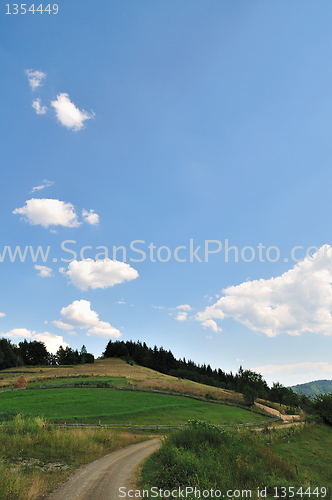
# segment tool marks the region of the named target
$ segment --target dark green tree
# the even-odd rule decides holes
[[[39,365],[48,364],[48,352],[44,343],[39,341],[33,341],[27,342],[27,340],[23,340],[25,341],[19,343],[19,349],[20,357],[22,358],[24,365],[33,365],[31,366]]]
[[[319,414],[325,421],[331,425],[332,425],[332,394],[322,394],[315,397],[314,401],[314,405],[316,409],[317,409]]]

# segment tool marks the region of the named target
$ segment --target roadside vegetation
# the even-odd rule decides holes
[[[174,432],[164,439],[161,449],[146,461],[142,469],[140,490],[154,488],[171,491],[178,488],[196,488],[202,492],[206,490],[221,490],[221,497],[229,495],[234,498],[242,497],[242,491],[250,490],[253,498],[258,498],[258,490],[266,489],[266,498],[272,500],[277,495],[281,498],[331,498],[332,471],[330,465],[332,461],[332,429],[323,424],[309,424],[305,426],[261,432],[221,430],[206,422],[192,421],[182,430]],[[197,498],[194,493],[186,497],[192,499]]]
[[[82,464],[88,463],[118,449],[147,439],[151,436],[140,433],[88,429],[80,430],[56,429],[46,423],[40,417],[23,419],[21,415],[16,415],[16,417],[0,425],[0,447],[1,451],[0,472],[0,500],[38,500],[52,490],[54,486],[63,481]]]

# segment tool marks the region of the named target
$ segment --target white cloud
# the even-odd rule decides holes
[[[95,261],[92,259],[84,259],[86,260],[79,261],[75,260],[69,263],[67,272],[61,271],[64,274],[68,276],[73,285],[85,292],[89,287],[92,289],[111,287],[122,282],[134,280],[139,276],[137,271],[128,264],[108,259]]]
[[[275,278],[243,282],[237,286],[231,286],[223,290],[224,295],[213,305],[196,315],[197,320],[208,326],[206,322],[211,319],[224,319],[228,315],[252,330],[261,332],[272,338],[284,332],[290,335],[299,335],[305,332],[321,333],[325,335],[332,335],[332,318],[331,314],[332,306],[332,270],[331,247],[326,245],[312,256],[305,259],[283,274]]]
[[[324,361],[319,362],[306,362],[283,365],[266,365],[252,368],[253,371],[261,373],[270,386],[274,382],[278,381],[287,386],[295,385],[312,381],[317,380],[332,379],[332,365]]]
[[[122,335],[119,330],[113,327],[108,323],[102,322],[100,322],[100,324],[89,329],[87,333],[87,336],[93,336],[105,338],[117,338],[121,336]],[[102,324],[105,323],[105,326]]]
[[[35,265],[34,268],[39,271],[39,273],[38,275],[43,278],[47,277],[51,277],[52,275],[52,269],[46,266],[39,265]]]
[[[86,300],[76,300],[71,304],[61,309],[61,314],[62,318],[61,323],[64,326],[60,327],[64,329],[81,328],[88,328],[92,325],[96,325],[100,322],[98,315],[95,311],[91,310],[91,303]],[[57,325],[59,323],[54,321]]]
[[[5,317],[6,316],[5,313],[1,312],[0,313],[0,317]]]
[[[94,210],[90,210],[89,213],[87,210],[83,209],[82,214],[84,221],[92,225],[97,225],[99,222],[99,215],[95,213],[94,214]]]
[[[25,339],[29,339],[29,341],[39,341],[44,343],[49,353],[55,353],[61,345],[65,348],[70,345],[64,341],[62,336],[55,335],[49,332],[37,333],[34,331],[27,330],[26,328],[18,328],[10,331],[4,335],[4,337],[15,340],[18,339],[24,340]]]
[[[27,328],[15,328],[17,329],[13,329],[4,335],[4,337],[9,338],[13,338],[11,339],[18,338],[31,338],[32,336],[35,332],[30,332],[32,331],[25,329]]]
[[[30,86],[33,91],[35,90],[42,85],[42,81],[46,76],[46,74],[40,71],[28,70],[26,70],[26,74],[27,74]]]
[[[163,306],[158,306],[152,305],[153,308],[158,309],[165,309],[165,307]]]
[[[54,320],[53,323],[59,328],[66,330],[71,330],[75,328],[84,329],[88,329],[87,336],[96,336],[106,338],[117,338],[121,336],[120,331],[110,325],[111,324],[100,320],[97,312],[91,310],[91,302],[84,300],[77,300],[68,306],[61,309],[62,320]]]
[[[55,183],[53,181],[49,181],[46,179],[44,179],[42,184],[38,186],[33,187],[31,191],[31,193],[41,190],[47,187],[49,187]]]
[[[221,328],[217,326],[217,324],[214,320],[210,319],[207,319],[201,322],[201,323],[204,329],[208,328],[217,333],[218,332],[222,331],[222,329]]]
[[[42,332],[44,333],[40,333],[33,335],[33,340],[39,341],[44,343],[49,353],[56,353],[61,345],[64,349],[70,345],[64,341],[62,336],[51,334],[53,333],[46,332]]]
[[[191,305],[184,304],[186,305],[180,305],[175,308],[175,309],[180,310],[186,311],[190,311],[193,309],[189,306]]]
[[[178,321],[186,321],[187,319],[187,314],[189,313],[185,312],[179,312],[175,318]]]
[[[42,99],[38,98],[33,101],[32,106],[35,110],[38,115],[41,115],[46,114],[47,110],[47,107],[41,105],[41,100]]]
[[[81,130],[84,124],[84,121],[90,119],[94,117],[94,113],[90,114],[83,110],[81,112],[70,100],[68,94],[64,93],[60,93],[54,101],[51,101],[51,105],[55,110],[57,117],[58,121],[64,126],[68,128],[72,129],[76,131]]]
[[[47,229],[50,225],[58,225],[68,227],[77,227],[82,223],[78,222],[73,205],[56,199],[35,199],[33,198],[26,201],[26,205],[13,211],[13,214],[20,214],[24,216],[23,219],[32,225],[41,225]]]

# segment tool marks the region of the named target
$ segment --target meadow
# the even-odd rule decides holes
[[[60,388],[31,389],[3,392],[0,396],[1,406],[0,415],[2,419],[18,414],[29,416],[38,416],[45,419],[49,422],[63,422],[72,423],[84,421],[84,423],[104,423],[161,424],[166,425],[170,423],[175,425],[182,424],[193,418],[207,420],[215,424],[224,424],[231,425],[248,422],[262,422],[266,417],[251,411],[233,406],[209,402],[200,401],[185,397],[154,393],[125,390],[119,390],[112,388],[80,387]]]
[[[159,389],[182,394],[189,394],[197,396],[205,396],[208,391],[216,400],[231,402],[237,404],[245,404],[242,395],[233,391],[212,387],[188,380],[184,380],[157,372],[151,369],[134,364],[129,364],[120,359],[114,358],[96,360],[93,364],[61,366],[53,366],[25,367],[7,369],[0,372],[0,388],[4,388],[13,387],[16,381],[20,375],[24,375],[27,379],[28,385],[44,385],[48,383],[61,383],[66,380],[72,383],[84,379],[106,381],[109,379],[117,379],[121,382],[116,385],[124,385],[133,386],[146,389]]]

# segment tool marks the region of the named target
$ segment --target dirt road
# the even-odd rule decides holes
[[[112,453],[78,470],[71,478],[71,479],[62,485],[48,497],[48,500],[116,500],[120,498],[119,491],[119,487],[125,487],[127,492],[130,487],[132,476],[137,467],[144,459],[157,450],[160,444],[160,439],[153,439],[141,443],[135,444]]]
[[[275,416],[279,416],[284,422],[289,422],[300,421],[302,416],[298,415],[284,415],[282,414],[277,410],[261,404],[256,402],[255,401],[255,406],[266,411],[267,412]]]

